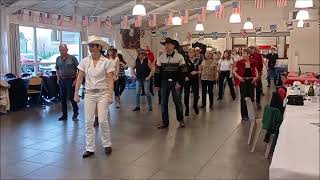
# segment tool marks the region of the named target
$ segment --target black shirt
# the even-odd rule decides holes
[[[274,54],[270,53],[266,55],[266,57],[268,60],[268,68],[271,69],[269,68],[273,69],[275,67],[277,59],[278,59],[278,54],[276,53],[272,53]]]
[[[200,60],[196,58],[193,62],[192,62],[189,57],[188,59],[186,59],[187,72],[187,77],[190,79],[198,79],[199,75],[198,74],[194,75],[191,75],[191,72],[194,71],[199,71],[199,65],[201,64]]]

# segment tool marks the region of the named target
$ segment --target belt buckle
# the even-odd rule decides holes
[[[169,82],[172,82],[174,80],[172,79],[168,79]]]
[[[99,93],[101,91],[98,89],[94,89],[93,92],[95,93]]]

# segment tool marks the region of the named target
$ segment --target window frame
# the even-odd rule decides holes
[[[80,62],[82,59],[82,55],[81,57],[82,51],[81,44],[82,40],[81,35],[81,31],[67,29],[51,28],[52,27],[35,26],[19,24],[19,27],[28,27],[33,28],[33,47],[34,51],[33,54],[35,58],[34,57],[34,62],[26,63],[21,64],[21,59],[19,63],[20,64],[20,68],[24,65],[33,65],[34,69],[34,72],[33,72],[36,76],[38,73],[39,64],[40,65],[47,65],[56,64],[54,63],[43,63],[39,62],[38,55],[38,51],[37,46],[38,48],[37,35],[37,28],[41,28],[46,29],[56,30],[59,34],[60,39],[59,40],[59,44],[62,44],[63,41],[62,32],[70,32],[79,33],[79,57],[78,61]],[[19,47],[20,45],[20,38],[19,40]],[[20,34],[20,30],[19,28],[19,32]],[[20,55],[21,57],[21,53],[20,51]],[[22,71],[21,74],[23,73]]]

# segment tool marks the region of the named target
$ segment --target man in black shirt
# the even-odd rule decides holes
[[[158,59],[156,64],[155,77],[155,86],[158,90],[161,86],[161,104],[162,120],[162,124],[157,129],[163,129],[168,128],[169,124],[168,103],[170,91],[171,92],[176,109],[176,116],[182,129],[185,125],[183,118],[183,108],[181,100],[181,94],[182,88],[184,84],[185,77],[187,70],[184,59],[182,55],[175,51],[179,46],[179,42],[170,38],[166,38],[165,42],[160,43],[165,45],[165,49],[166,53],[162,54]]]
[[[193,95],[194,99],[193,107],[195,111],[196,114],[199,114],[198,106],[199,94],[199,70],[200,60],[196,58],[196,51],[194,48],[190,48],[188,54],[189,58],[186,59],[187,73],[187,75],[185,79],[184,90],[184,102],[186,110],[185,111],[185,116],[189,116],[189,104],[190,92],[190,88],[192,88]]]
[[[276,54],[276,49],[275,47],[271,47],[271,53],[267,54],[266,56],[268,68],[268,72],[267,76],[268,86],[266,87],[270,87],[270,80],[273,79],[276,86],[277,82],[277,78],[279,77],[276,77],[276,71],[275,67],[277,62],[278,56],[277,52]]]

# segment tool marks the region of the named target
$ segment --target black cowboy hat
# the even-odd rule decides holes
[[[175,47],[175,49],[179,48],[179,42],[175,40],[170,38],[166,38],[164,42],[159,42],[163,45],[164,45],[168,43],[173,44]]]

